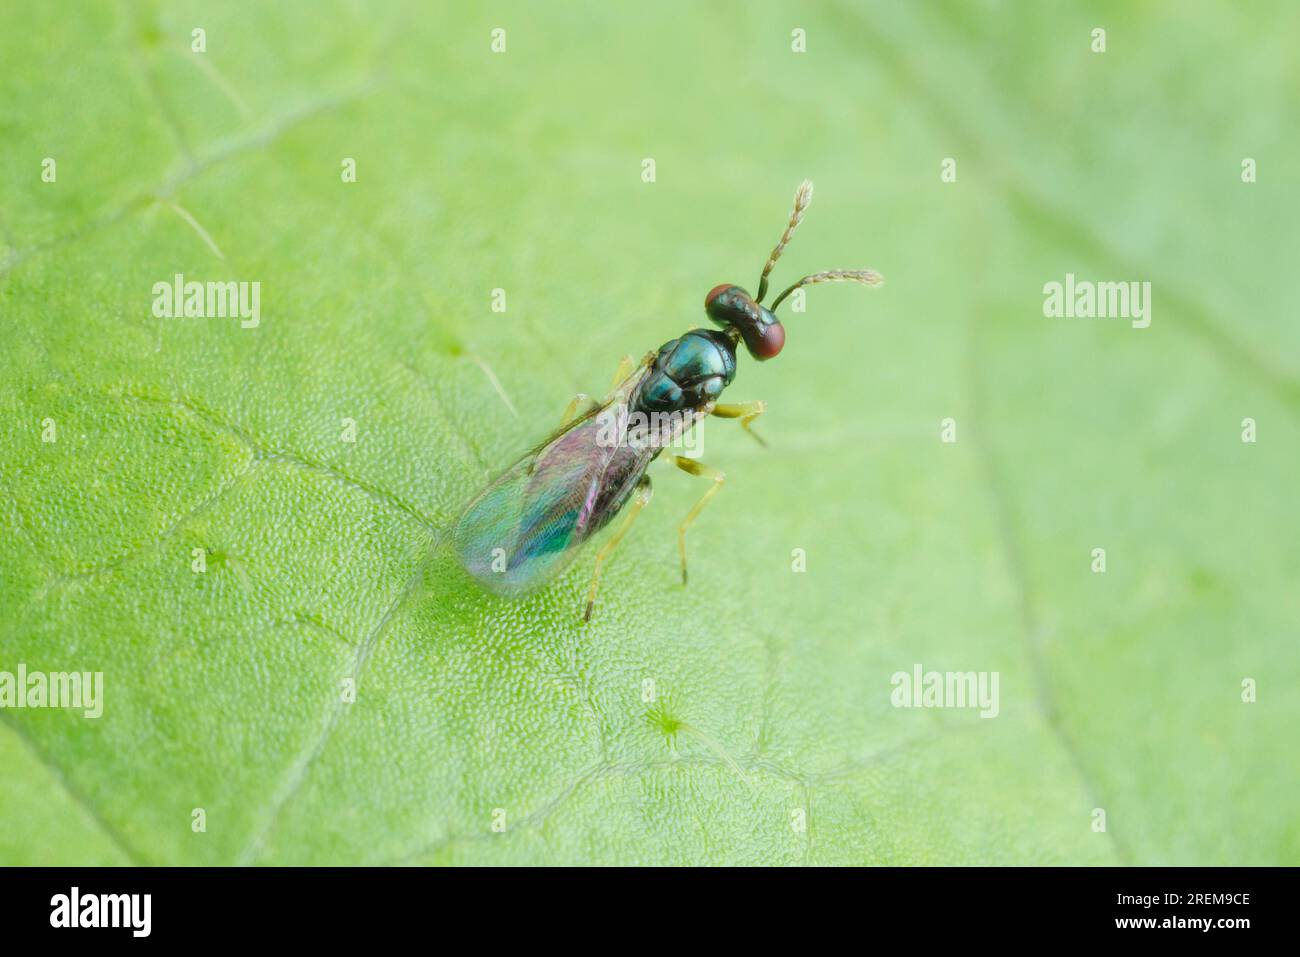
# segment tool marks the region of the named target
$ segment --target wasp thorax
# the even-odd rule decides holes
[[[745,290],[735,285],[724,284],[715,287],[706,297],[705,305],[707,316],[719,326],[734,328],[743,340],[749,353],[760,361],[772,358],[780,352],[784,344],[785,336],[783,327],[772,312],[755,302]]]

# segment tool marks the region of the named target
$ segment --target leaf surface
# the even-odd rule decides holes
[[[341,3],[103,5],[11,5],[0,16],[0,416],[0,669],[104,672],[103,717],[50,709],[0,710],[0,863],[1298,863],[1296,743],[1300,558],[1293,495],[1300,443],[1300,332],[1296,324],[1296,10],[1279,3],[1269,17],[1208,3],[1186,18],[1118,3],[1087,14],[1052,5],[495,5],[492,11]],[[775,279],[868,265],[888,277],[883,289],[811,288],[778,362],[742,364],[728,399],[767,399],[764,451],[730,422],[706,422],[704,460],[727,471],[727,483],[690,531],[691,587],[679,584],[675,527],[707,485],[656,466],[656,497],[607,569],[593,622],[581,623],[591,551],[551,588],[513,604],[479,592],[448,556],[445,534],[465,500],[555,425],[574,392],[600,393],[623,353],[638,355],[698,325],[704,293],[720,281],[752,286],[803,176],[818,194]],[[1066,277],[1152,283],[1152,323],[1043,317],[1043,285]],[[261,283],[261,320],[154,317],[152,289],[174,278]],[[891,677],[923,669],[999,674],[999,712],[893,707]],[[1089,51],[1098,22],[1109,30],[1106,54]],[[1241,182],[1242,158],[1258,160],[1258,183]],[[490,52],[492,28],[507,29],[507,52]]]

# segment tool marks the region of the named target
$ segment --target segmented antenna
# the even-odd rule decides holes
[[[770,307],[771,312],[775,312],[781,302],[795,290],[803,286],[831,282],[854,282],[869,286],[877,286],[882,284],[884,280],[881,275],[869,269],[860,270],[829,270],[806,276],[801,279],[782,292],[774,301]]]
[[[792,212],[786,228],[763,268],[757,295],[755,302],[761,303],[767,291],[769,276],[804,215],[812,199],[813,185],[810,180],[804,180],[796,190]]]

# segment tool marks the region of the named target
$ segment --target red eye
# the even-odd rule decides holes
[[[763,330],[760,337],[755,337],[753,342],[746,342],[753,356],[761,361],[775,357],[783,348],[785,340],[785,334],[784,327],[778,322],[774,322]]]
[[[714,287],[706,296],[705,303],[706,309],[712,301],[720,295],[733,287],[732,284],[721,284]]]

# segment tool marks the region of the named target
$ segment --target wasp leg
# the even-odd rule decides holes
[[[713,484],[695,504],[679,526],[678,533],[683,585],[687,584],[687,564],[685,546],[685,535],[687,530],[696,519],[705,505],[720,489],[725,479],[725,473],[700,461],[680,456],[673,456],[677,467],[692,475],[706,477],[712,479]]]
[[[561,427],[568,425],[575,417],[580,406],[590,406],[595,404],[591,397],[585,393],[577,393],[566,408],[560,423]]]
[[[584,412],[601,404],[585,393],[578,393],[568,405],[560,423],[561,427],[568,425],[578,414],[579,407],[586,406]],[[625,355],[617,368],[605,397],[607,401],[616,388],[628,378],[637,367],[638,363],[631,355]]]
[[[742,428],[763,446],[767,446],[766,441],[751,428],[751,423],[766,411],[767,405],[762,399],[732,404],[717,404],[712,411],[713,415],[723,418],[739,418]]]
[[[629,354],[623,356],[613,376],[607,391],[607,395],[613,392],[617,386],[621,384],[633,371],[636,367],[637,363],[633,356]]]
[[[629,530],[640,511],[650,502],[652,495],[652,488],[649,476],[643,476],[637,486],[634,498],[628,506],[626,515],[616,531],[597,553],[593,575],[588,594],[588,598],[583,618],[584,622],[589,621],[592,613],[604,562],[608,559],[614,549]]]

